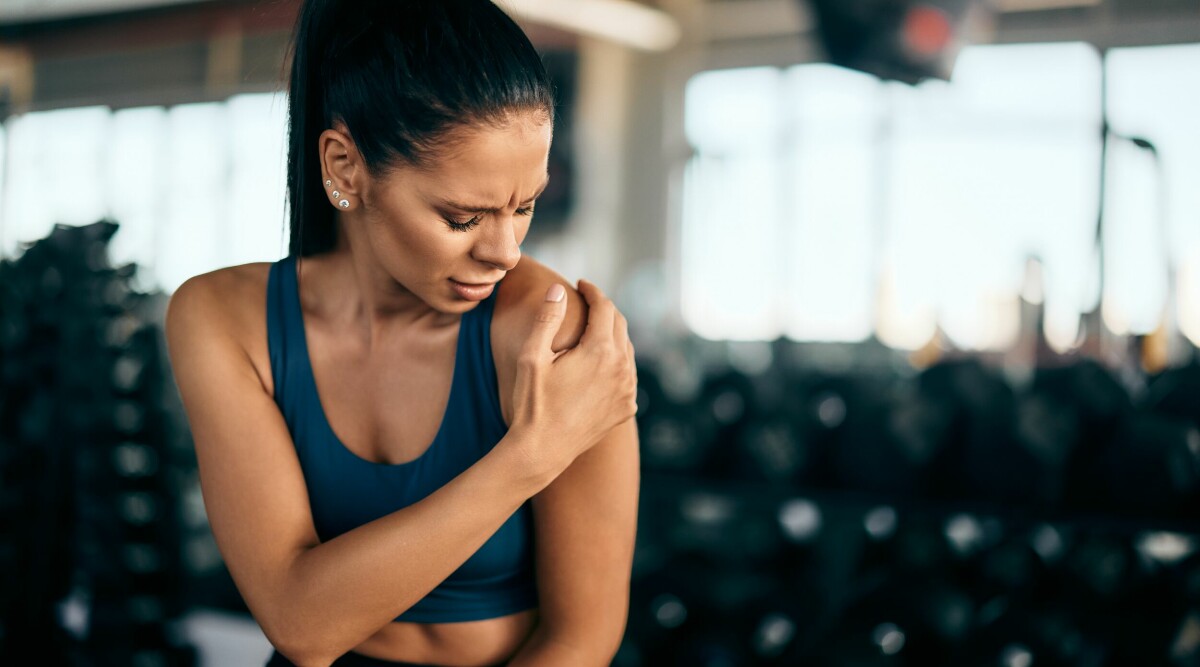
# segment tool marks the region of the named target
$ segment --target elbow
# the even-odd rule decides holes
[[[589,643],[592,654],[596,656],[597,664],[608,665],[613,661],[623,641],[627,625],[628,613],[628,597],[623,603],[609,613],[605,615],[602,622],[594,622]]]
[[[628,601],[627,597],[623,604],[605,616],[602,622],[594,622],[590,629],[591,638],[589,642],[592,653],[603,660],[603,664],[608,665],[618,652],[626,631],[628,615]]]
[[[603,660],[605,665],[609,664],[615,657],[619,650],[623,640],[626,627],[625,618],[622,618],[618,624],[610,631],[605,633],[600,639],[598,650],[600,656]]]
[[[290,641],[282,641],[269,635],[268,638],[277,651],[285,657],[291,663],[297,667],[330,667],[336,658],[314,645],[310,641],[306,642],[301,638],[295,638]]]
[[[269,641],[281,655],[298,667],[330,667],[342,653],[334,653],[331,648],[337,644],[322,629],[328,629],[329,625],[306,611],[311,607],[295,592],[304,590],[304,586],[289,579],[279,582],[277,589],[279,593],[266,602],[267,609],[260,620],[260,626]],[[293,563],[294,569],[298,563]]]
[[[308,630],[295,616],[284,611],[275,615],[272,624],[260,623],[266,637],[278,652],[298,667],[330,667],[338,656],[331,655],[327,642],[323,642],[319,634]]]
[[[610,665],[618,652],[623,639],[623,632],[616,633],[607,632],[597,634],[579,643],[580,665],[594,665],[598,667]]]
[[[571,655],[574,664],[583,665],[609,665],[616,656],[624,637],[625,619],[621,618],[618,622],[615,618],[612,622],[592,623],[588,628],[579,628],[574,631],[563,629],[545,632],[544,641],[566,649],[565,654]]]

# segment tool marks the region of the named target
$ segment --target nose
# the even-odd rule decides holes
[[[515,268],[521,256],[520,248],[515,235],[515,228],[512,215],[499,215],[493,219],[493,224],[481,226],[484,233],[480,235],[472,250],[472,256],[479,261],[484,262],[506,272]]]

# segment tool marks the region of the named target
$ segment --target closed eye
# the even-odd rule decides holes
[[[465,221],[460,221],[449,218],[443,218],[452,230],[466,232],[478,225],[483,215],[483,213]]]
[[[474,217],[467,220],[457,220],[447,217],[443,218],[452,230],[465,232],[469,231],[479,224],[484,214],[480,213]],[[516,214],[524,216],[531,216],[534,211],[534,206],[532,202],[530,205],[521,207],[515,210]]]

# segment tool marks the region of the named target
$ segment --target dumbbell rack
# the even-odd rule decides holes
[[[718,369],[686,401],[665,393],[653,368],[640,368],[639,426],[643,462],[638,539],[626,636],[614,666],[697,665],[1043,666],[1098,667],[1200,664],[1200,506],[1186,500],[1195,494],[1193,432],[1186,405],[1168,412],[1150,401],[1132,402],[1094,365],[1046,370],[1027,388],[1015,393],[981,367],[956,362],[911,378],[868,377],[771,369],[758,378]],[[1076,420],[1063,430],[1058,422],[1036,422],[1046,410]],[[1141,486],[1107,487],[1125,472]],[[1053,436],[1074,437],[1070,448]]]
[[[1157,522],[1122,517],[1011,512],[992,504],[915,501],[888,494],[803,490],[785,485],[707,480],[671,473],[644,473],[629,622],[625,644],[615,665],[743,664],[748,665],[998,665],[1002,654],[1027,651],[1037,665],[1172,665],[1171,656],[1197,658],[1186,642],[1200,618],[1200,555],[1179,547],[1200,542],[1200,526],[1176,520]]]
[[[153,312],[162,305],[162,296],[137,293],[131,286],[136,266],[110,267],[106,247],[118,226],[105,220],[83,227],[57,226],[47,238],[27,246],[17,259],[0,262],[0,453],[0,564],[7,580],[0,593],[0,664],[122,665],[174,667],[195,665],[195,651],[176,635],[173,622],[181,616],[184,576],[179,550],[179,458],[170,445],[171,422],[163,406],[165,368],[161,329]]]

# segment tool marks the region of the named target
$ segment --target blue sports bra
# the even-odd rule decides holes
[[[275,399],[292,435],[307,487],[313,517],[319,538],[325,541],[423,499],[478,461],[508,432],[502,417],[490,339],[490,325],[498,284],[491,296],[461,316],[450,397],[434,441],[420,457],[406,463],[390,464],[367,461],[346,448],[332,430],[321,407],[308,354],[297,285],[295,256],[288,256],[272,264],[269,274],[267,301],[267,331]],[[528,500],[464,564],[395,620],[420,623],[460,622],[496,617],[537,607],[531,509]]]

